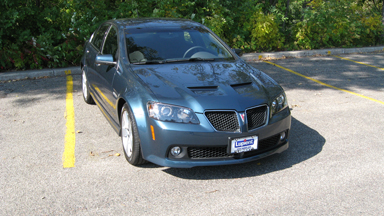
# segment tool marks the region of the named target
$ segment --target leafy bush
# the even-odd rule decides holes
[[[267,50],[267,51],[275,49],[280,49],[283,45],[284,39],[280,33],[279,27],[275,21],[276,19],[273,13],[266,15],[261,11],[259,11],[254,14],[250,20],[251,25],[251,29],[248,29],[251,34],[251,40],[255,42],[255,46],[250,48],[254,49],[262,50]]]
[[[204,24],[210,28],[233,48],[241,48],[248,52],[257,51],[311,49],[330,47],[344,47],[377,45],[382,40],[381,35],[383,31],[382,17],[381,13],[382,1],[366,0],[275,0],[271,1],[257,0],[232,1],[228,0],[163,0],[159,1],[147,0],[97,0],[93,1],[83,0],[1,0],[0,5],[0,62],[1,70],[20,69],[29,69],[49,67],[61,67],[79,64],[82,53],[84,43],[99,25],[105,20],[123,18],[146,17],[169,17],[190,19]]]
[[[380,21],[381,17],[380,15],[369,16],[364,10],[357,10],[359,9],[356,3],[352,3],[348,0],[331,1],[315,0],[309,4],[309,7],[303,10],[303,19],[297,23],[293,30],[295,34],[295,44],[300,49],[315,49],[329,47],[345,47],[369,45],[375,45],[378,41],[378,36],[382,30],[382,26]]]

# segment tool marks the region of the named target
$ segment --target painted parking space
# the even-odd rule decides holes
[[[335,55],[330,55],[333,57],[339,58],[345,60],[353,62],[359,64],[364,65],[370,67],[376,68],[380,70],[384,70],[384,68],[369,64],[358,61],[357,61],[347,58]]]
[[[66,76],[66,89],[67,87],[66,96],[66,110],[65,114],[66,124],[66,129],[65,140],[63,156],[63,167],[66,168],[70,168],[75,166],[75,147],[76,143],[75,124],[75,115],[73,103],[73,78],[70,70],[66,71],[65,70]]]
[[[264,62],[280,68],[296,75],[312,81],[319,84],[333,89],[351,94],[374,102],[380,103],[384,105],[384,102],[373,98],[369,97],[350,91],[325,83],[318,80],[304,75],[287,68],[283,67],[279,65],[268,61],[264,61]],[[381,68],[375,67],[376,68],[380,69]],[[343,59],[345,59],[344,57]]]
[[[303,78],[310,82],[306,85],[310,85],[313,89],[332,88],[339,91],[343,91],[350,94],[354,94],[359,97],[362,97],[380,104],[384,101],[384,94],[382,94],[384,87],[383,76],[384,78],[384,72],[382,69],[384,66],[384,57],[382,53],[376,54],[359,54],[335,57],[335,56],[310,57],[286,60],[282,61],[270,61],[270,63],[278,65],[279,67],[275,66],[271,67],[266,65],[266,62],[254,64],[260,69],[268,71],[272,76],[276,73],[276,78],[279,83],[288,83],[291,85],[297,85],[294,87],[299,89],[304,86],[302,84],[302,78]],[[285,76],[287,73],[292,73],[296,76]]]

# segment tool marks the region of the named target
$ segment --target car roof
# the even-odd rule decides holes
[[[167,18],[131,18],[129,19],[122,19],[110,20],[106,22],[110,22],[114,23],[120,27],[122,27],[125,29],[129,29],[158,28],[176,28],[201,27],[205,27],[199,23],[187,19]]]

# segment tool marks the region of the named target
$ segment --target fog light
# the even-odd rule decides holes
[[[171,154],[174,156],[178,156],[181,152],[181,148],[177,146],[175,148],[174,146],[171,150]]]
[[[280,139],[281,141],[285,139],[286,135],[285,131],[284,133],[283,131],[280,135]]]

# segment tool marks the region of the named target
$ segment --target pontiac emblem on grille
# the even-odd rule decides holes
[[[245,114],[243,113],[241,113],[240,116],[244,124],[245,120]]]

